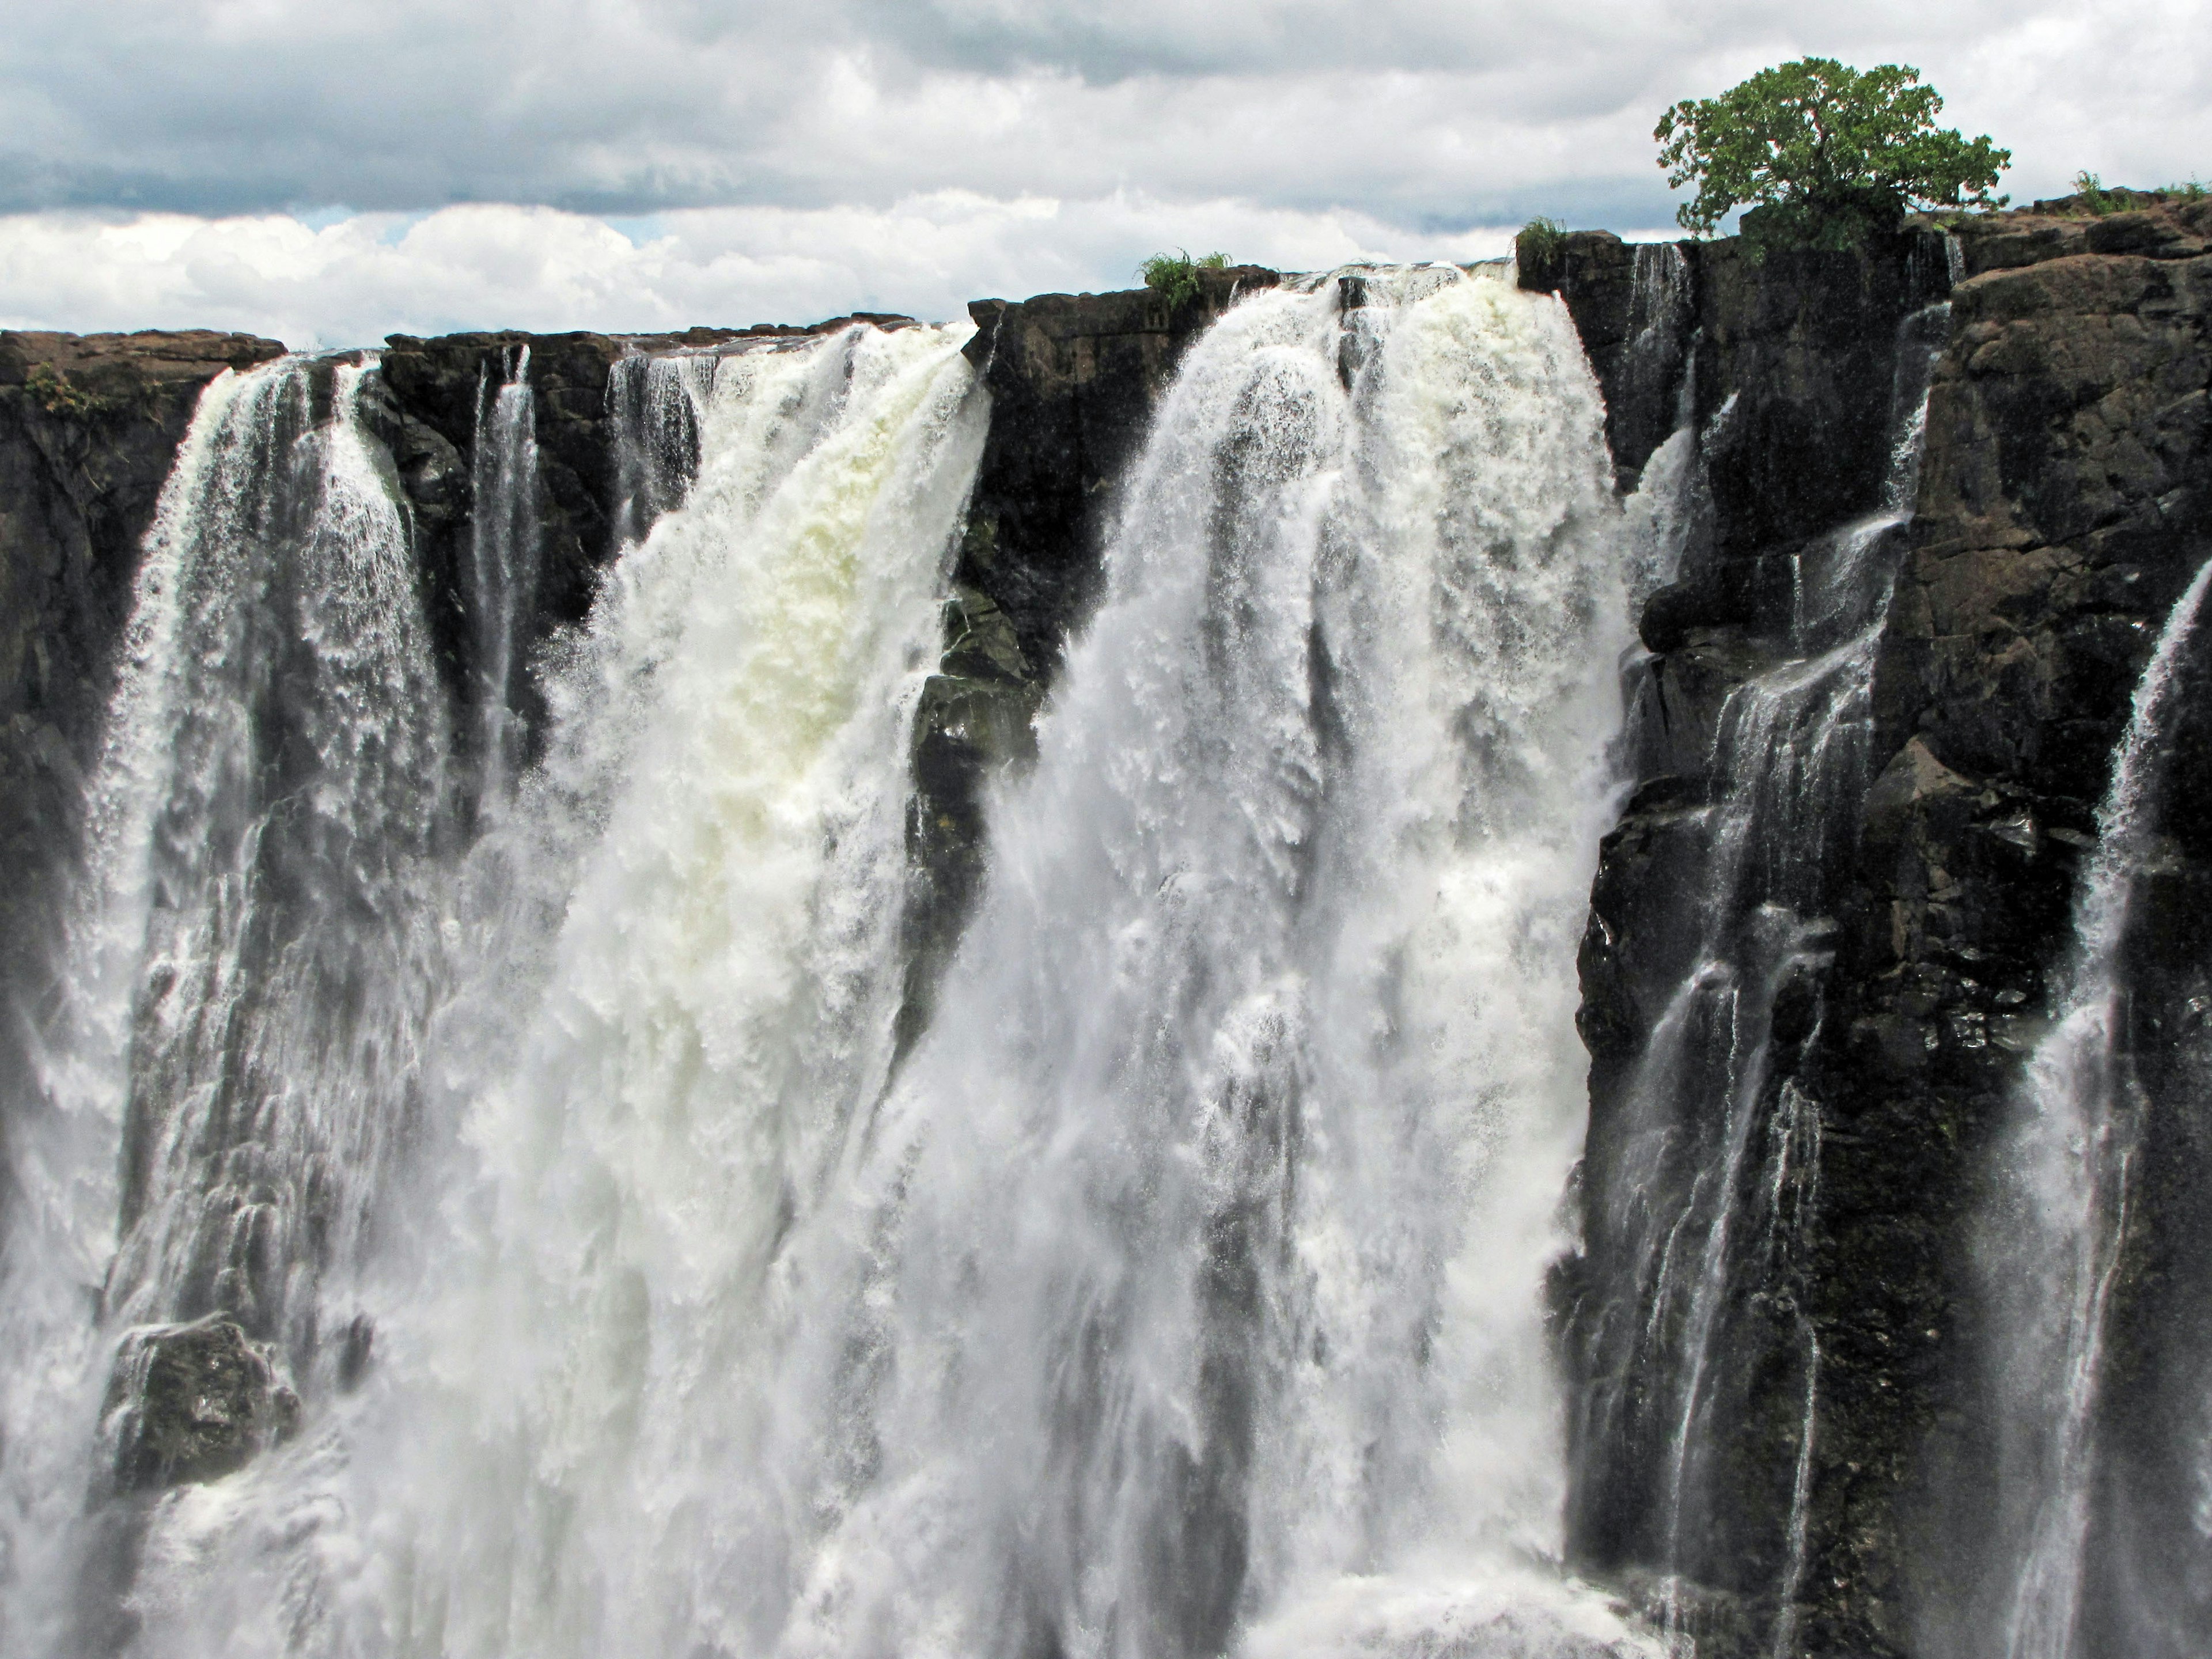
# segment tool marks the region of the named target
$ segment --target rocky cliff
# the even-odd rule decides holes
[[[1562,1329],[1578,1396],[1571,1544],[1584,1563],[1633,1587],[1673,1567],[1690,1582],[1648,1594],[1713,1650],[1869,1654],[1968,1651],[1967,1624],[1992,1612],[1969,1540],[1987,1533],[1991,1430],[1971,1256],[1996,1124],[2051,1007],[2075,889],[2131,693],[2168,610],[2208,554],[2209,205],[2173,202],[2098,218],[2078,201],[1960,225],[1948,249],[1930,228],[1851,254],[1778,254],[1754,267],[1732,243],[1684,246],[1693,301],[1683,346],[1710,492],[1677,579],[1648,605],[1633,795],[1605,848],[1583,957],[1583,1030],[1592,1052],[1592,1122],[1582,1187],[1585,1250],[1561,1277]],[[1735,1233],[1707,1250],[1714,1360],[1692,1384],[1717,1410],[1700,1504],[1662,1435],[1626,1432],[1604,1331],[1625,1304],[1664,1323],[1616,1198],[1654,1173],[1621,1168],[1656,1090],[1645,1065],[1690,964],[1708,874],[1736,727],[1720,742],[1730,697],[1784,660],[1812,544],[1876,507],[1907,319],[1944,295],[1920,476],[1873,659],[1869,706],[1844,714],[1866,746],[1856,782],[1794,856],[1820,868],[1793,893],[1798,952],[1757,1006],[1758,1052],[1706,1097],[1677,1085],[1678,1133],[1718,1146],[1695,1179],[1727,1188]],[[2115,1322],[2125,1360],[2102,1504],[2113,1518],[2093,1569],[2117,1584],[2130,1553],[2185,1534],[2180,1474],[2159,1456],[2204,1356],[2202,1200],[2187,1177],[2205,1134],[2187,1089],[2204,1014],[2203,719],[2179,732],[2132,1018],[2154,1103],[2146,1201],[2136,1212]],[[1632,384],[1630,252],[1604,237],[1577,236],[1523,280],[1564,294],[1607,386],[1618,459],[1632,477],[1661,426]],[[2142,1595],[2090,1598],[2111,1651],[2164,1651],[2121,1612]],[[1685,1181],[1658,1207],[1688,1216],[1700,1200]]]

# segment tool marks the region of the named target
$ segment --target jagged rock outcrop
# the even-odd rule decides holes
[[[0,1078],[27,1080],[32,1065],[21,1045],[50,997],[51,951],[59,932],[64,883],[77,853],[85,778],[93,763],[138,561],[139,548],[202,387],[217,374],[281,356],[281,344],[252,337],[198,331],[84,336],[0,331]]]

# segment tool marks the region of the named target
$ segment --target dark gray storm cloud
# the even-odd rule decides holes
[[[2123,23],[2139,64],[2130,108],[2203,96],[2206,48],[2183,28],[2164,52],[2155,36],[2199,7],[1881,3],[1840,9],[1714,0],[1548,5],[1518,0],[824,0],[808,7],[703,0],[98,0],[22,8],[0,35],[0,212],[69,207],[222,214],[324,205],[416,212],[457,202],[514,202],[622,215],[695,206],[875,203],[945,188],[1081,198],[1122,188],[1300,209],[1351,204],[1405,225],[1495,222],[1540,210],[1589,220],[1653,224],[1668,210],[1647,134],[1664,104],[1805,49],[1923,63],[1967,117],[2032,106],[2018,84],[2045,72],[2069,18]],[[2069,82],[2087,106],[2099,90],[2075,64]]]

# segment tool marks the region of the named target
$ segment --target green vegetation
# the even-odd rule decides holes
[[[1216,252],[1194,259],[1185,250],[1158,253],[1145,260],[1138,269],[1146,287],[1161,294],[1171,307],[1180,305],[1200,292],[1200,271],[1224,270],[1230,264],[1227,255]]]
[[[2074,197],[2051,204],[2051,210],[2063,216],[2088,215],[2100,217],[2109,214],[2130,210],[2163,201],[2192,202],[2205,199],[2208,186],[2195,177],[2149,190],[2105,185],[2099,174],[2084,169],[2074,177]]]
[[[28,394],[50,415],[79,417],[102,410],[106,407],[106,402],[76,386],[67,375],[44,363],[32,366],[24,383]]]
[[[1515,238],[1515,252],[1517,263],[1522,270],[1535,270],[1548,267],[1558,256],[1566,234],[1565,227],[1557,221],[1543,216],[1531,218],[1522,228]]]
[[[1914,208],[1990,210],[2008,200],[1989,193],[2011,158],[1985,135],[1972,140],[1934,125],[1943,100],[1909,66],[1883,65],[1862,72],[1834,60],[1808,58],[1761,71],[1715,99],[1681,100],[1663,114],[1654,133],[1671,186],[1695,185],[1697,195],[1676,212],[1679,223],[1696,234],[1711,234],[1729,212],[1747,206],[1743,231],[1756,256],[1769,246],[1850,248],[1872,231],[1891,228]]]
[[[2096,217],[2125,208],[2128,192],[2123,190],[2109,190],[2105,187],[2099,174],[2084,169],[2076,174],[2073,181],[2075,191],[2087,211]]]

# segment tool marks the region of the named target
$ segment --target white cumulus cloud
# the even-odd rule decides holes
[[[1848,7],[1731,0],[818,0],[805,8],[708,0],[104,0],[100,4],[20,6],[0,36],[0,317],[51,326],[222,321],[319,340],[468,323],[634,327],[872,307],[942,315],[975,294],[1117,284],[1152,246],[1200,244],[1264,260],[1312,265],[1355,251],[1407,256],[1501,246],[1503,230],[1534,214],[1624,230],[1666,225],[1671,210],[1650,132],[1661,109],[1803,52],[1917,64],[1950,100],[1945,118],[2014,149],[2015,196],[2057,193],[2082,167],[2118,183],[2156,184],[2212,171],[2212,38],[2203,0],[1875,0]]]

